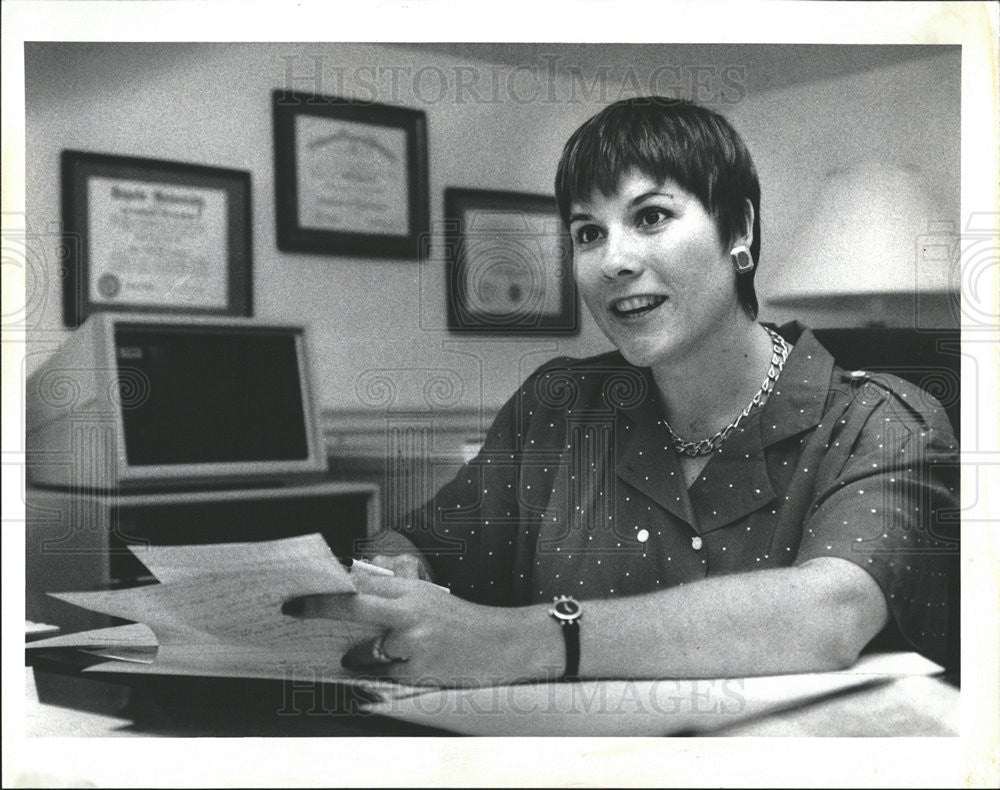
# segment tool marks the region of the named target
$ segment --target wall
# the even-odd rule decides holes
[[[339,67],[356,76],[365,68],[399,69],[398,93],[384,80],[376,100],[419,107],[418,93],[428,115],[432,225],[441,221],[443,191],[447,185],[551,193],[555,163],[565,137],[596,108],[585,104],[515,104],[510,101],[478,101],[454,92],[439,99],[435,69],[471,68],[490,78],[487,64],[395,47],[321,44],[123,45],[38,45],[26,47],[27,211],[32,230],[44,231],[59,226],[58,154],[62,147],[170,159],[250,170],[253,180],[254,286],[256,317],[305,323],[311,340],[313,369],[323,407],[348,410],[382,402],[375,378],[392,377],[397,389],[394,409],[427,409],[423,386],[435,377],[441,381],[433,402],[458,408],[494,410],[529,369],[558,352],[585,356],[607,346],[589,319],[578,336],[558,339],[458,339],[444,330],[444,271],[438,244],[433,259],[424,263],[283,253],[276,251],[272,154],[271,90],[285,85],[290,62],[294,88],[372,98],[361,83],[335,83]],[[63,334],[55,238],[43,236],[45,276],[28,278],[34,283],[30,372]],[[319,58],[321,83],[308,77],[315,74]],[[413,77],[427,66],[422,83]]]
[[[755,279],[763,306],[761,318],[779,322],[801,317],[814,326],[861,326],[874,316],[848,311],[831,312],[816,309],[808,313],[767,305],[767,298],[782,294],[782,285],[797,262],[793,257],[797,238],[808,218],[826,172],[870,160],[917,167],[924,176],[942,221],[958,224],[960,207],[960,50],[956,47],[916,49],[912,58],[902,63],[890,63],[846,75],[839,75],[754,94],[749,100],[734,107],[730,117],[745,139],[755,159],[762,187],[762,264]],[[894,326],[912,325],[912,299],[900,298],[896,312],[877,317]],[[923,316],[923,326],[958,326],[948,311]],[[811,272],[814,281],[835,282],[840,274],[837,267]]]
[[[706,98],[733,119],[755,155],[763,184],[763,257],[759,280],[763,297],[778,290],[802,216],[824,171],[872,154],[923,165],[941,187],[945,216],[958,217],[958,49],[915,48],[513,45],[386,45],[300,43],[296,44],[29,44],[26,48],[27,205],[29,229],[39,234],[38,269],[29,275],[32,328],[29,338],[29,373],[63,336],[56,236],[59,218],[58,154],[62,147],[170,159],[250,170],[253,178],[255,316],[304,323],[309,332],[319,403],[332,413],[385,410],[379,381],[390,378],[396,391],[390,411],[427,411],[426,384],[437,379],[434,404],[487,418],[532,368],[557,352],[583,356],[609,347],[586,314],[578,337],[529,339],[459,338],[444,330],[444,277],[439,244],[425,263],[279,253],[275,241],[270,92],[285,86],[371,99],[389,103],[422,107],[428,116],[432,224],[441,221],[443,189],[458,186],[549,193],[562,142],[580,122],[616,96],[665,87]],[[457,74],[478,81],[474,90],[457,89]],[[532,96],[532,75],[517,68],[527,62],[543,88]],[[784,319],[780,311],[765,309],[762,317]]]

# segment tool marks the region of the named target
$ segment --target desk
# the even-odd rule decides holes
[[[360,707],[373,699],[360,690],[336,684],[295,684],[266,680],[140,675],[111,675],[80,672],[86,666],[99,661],[67,649],[28,655],[31,666],[26,666],[26,732],[27,736],[80,737],[330,737],[451,735],[433,728],[400,722],[361,712]]]
[[[503,735],[533,735],[524,701],[506,711],[490,710],[488,705],[465,703],[465,719],[438,715],[440,705],[424,703],[425,716],[399,720],[365,711],[374,698],[362,690],[339,685],[291,684],[280,681],[131,675],[96,675],[79,671],[92,660],[68,651],[41,651],[28,657],[33,666],[27,668],[27,735],[32,736],[257,736],[261,737],[408,736],[448,736],[456,732],[428,724],[461,722],[466,732]],[[635,711],[614,707],[590,714],[590,728],[559,729],[567,726],[565,713],[547,717],[542,709],[534,722],[553,734],[636,735],[793,736],[958,736],[959,690],[943,676],[916,674],[898,677],[865,675],[852,686],[838,689],[829,675],[798,676],[797,684],[814,685],[816,694],[796,692],[794,701],[779,702],[773,692],[775,678],[745,685],[746,705],[735,715],[702,715],[701,726],[692,730],[690,714],[673,727],[662,703],[641,713],[656,713],[640,721]],[[549,689],[564,693],[572,684],[556,684]],[[593,711],[593,686],[585,694]],[[406,713],[405,699],[395,709]]]

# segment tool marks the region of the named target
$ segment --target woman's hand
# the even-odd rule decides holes
[[[558,677],[564,660],[561,634],[542,607],[514,609],[482,606],[465,601],[420,580],[362,573],[354,576],[359,592],[355,595],[316,595],[295,599],[295,606],[285,608],[284,612],[307,618],[349,619],[384,627],[384,636],[353,647],[344,658],[344,666],[365,675],[390,678],[415,685],[466,686],[505,684],[521,680]]]
[[[368,561],[372,564],[390,570],[398,577],[416,579],[430,580],[423,563],[415,554],[405,553],[407,554],[390,555],[382,554],[376,555]]]

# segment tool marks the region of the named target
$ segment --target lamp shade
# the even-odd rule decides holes
[[[767,303],[782,307],[850,310],[863,316],[884,310],[887,305],[913,304],[917,299],[929,300],[940,299],[957,302],[959,287],[957,264],[947,252],[947,238],[954,238],[955,228],[931,194],[922,172],[915,167],[877,162],[864,162],[855,166],[829,171],[823,180],[774,293]],[[876,322],[885,321],[885,314],[876,318]]]

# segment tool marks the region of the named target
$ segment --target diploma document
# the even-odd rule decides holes
[[[138,305],[180,305],[202,308],[223,308],[228,303],[228,199],[226,191],[220,188],[150,183],[93,176],[88,183],[88,196],[90,239],[90,301],[109,304],[121,302]]]

